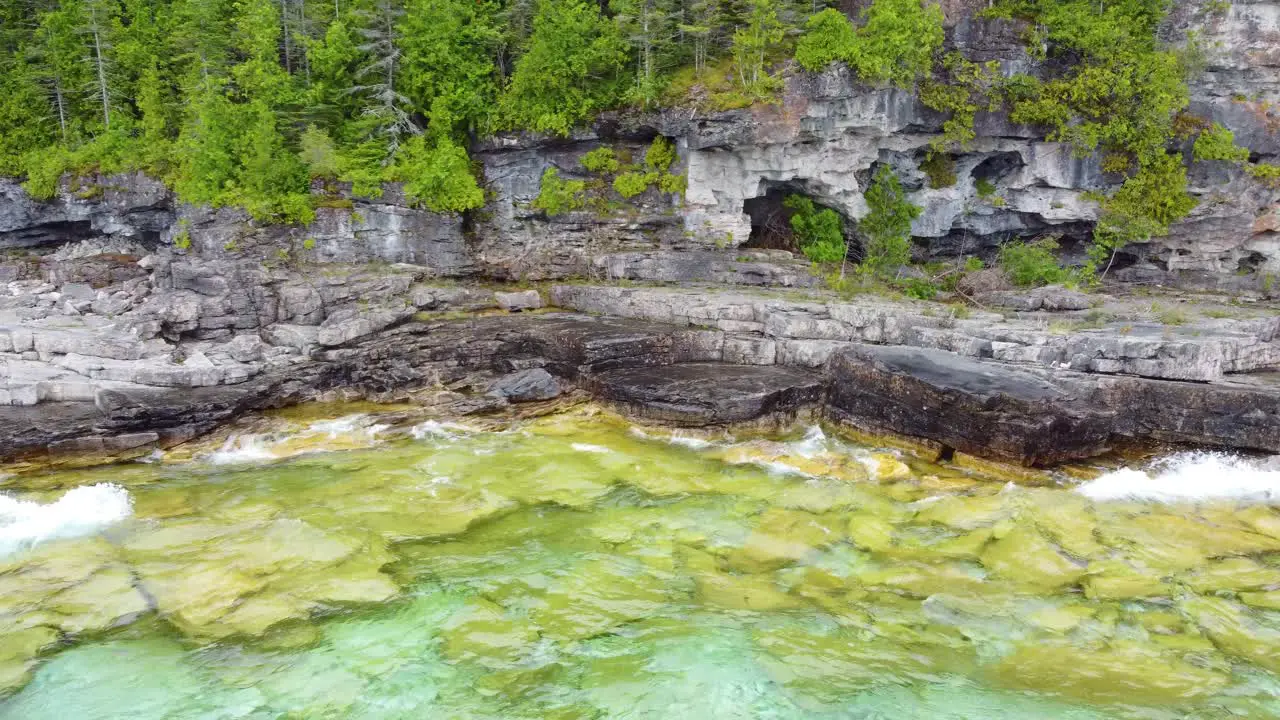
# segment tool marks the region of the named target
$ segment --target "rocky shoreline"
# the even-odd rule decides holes
[[[871,432],[897,434],[928,441],[944,459],[954,451],[1039,467],[1098,455],[1120,444],[1159,442],[1280,453],[1280,384],[1272,373],[1280,362],[1280,319],[1273,312],[1136,333],[1124,320],[1066,334],[1050,328],[1037,313],[977,314],[961,319],[940,313],[946,304],[710,287],[565,284],[515,291],[431,281],[428,270],[404,264],[382,268],[325,266],[282,271],[283,281],[249,288],[269,292],[238,315],[204,314],[233,304],[234,284],[215,274],[192,275],[187,259],[149,256],[149,280],[207,289],[184,310],[185,289],[158,291],[121,316],[25,313],[21,311],[71,301],[58,291],[9,295],[0,330],[5,405],[0,405],[4,457],[71,453],[114,454],[179,444],[251,411],[334,397],[430,404],[446,415],[473,415],[575,392],[609,403],[631,416],[674,425],[703,426],[818,415]],[[322,298],[317,308],[295,302],[300,286]],[[273,305],[290,321],[261,322],[263,308]],[[189,338],[202,327],[228,331],[209,341]]]

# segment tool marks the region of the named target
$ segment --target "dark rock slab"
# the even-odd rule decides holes
[[[832,381],[828,395],[829,412],[838,419],[872,432],[889,432],[927,438],[967,453],[1032,465],[1044,465],[1099,454],[1107,449],[1113,429],[1112,414],[1092,408],[1086,395],[1069,383],[1057,382],[1008,364],[985,361],[937,350],[897,346],[856,345],[833,356],[827,368]]]
[[[774,366],[757,366],[711,363],[686,363],[666,366],[629,368],[609,371],[593,378],[590,384],[597,397],[625,406],[630,413],[648,419],[683,425],[711,425],[750,421],[768,416],[793,414],[800,410],[820,403],[824,389],[824,380],[819,374],[797,368]]]
[[[562,389],[557,378],[542,368],[531,368],[504,376],[493,382],[489,387],[489,394],[504,398],[511,402],[529,402],[553,399],[561,394]]]

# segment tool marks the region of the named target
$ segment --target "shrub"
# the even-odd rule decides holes
[[[658,136],[652,142],[645,155],[645,163],[647,167],[656,172],[666,172],[678,157],[674,143],[662,136]]]
[[[1246,166],[1246,170],[1250,175],[1273,188],[1280,188],[1280,165],[1268,163],[1256,163]]]
[[[619,163],[613,149],[608,147],[599,147],[587,153],[581,157],[580,162],[583,168],[591,172],[613,174],[619,169]]]
[[[921,278],[905,278],[896,283],[901,289],[903,293],[909,297],[922,300],[931,300],[935,298],[939,291],[938,286],[930,280]]]
[[[809,18],[805,25],[805,31],[797,45],[795,59],[804,69],[816,72],[824,69],[832,62],[846,60],[852,56],[857,40],[853,24],[843,12],[834,8],[827,8]]]
[[[662,192],[683,195],[687,187],[687,177],[683,174],[677,174],[665,173],[660,176],[658,182],[659,188]]]
[[[926,173],[930,187],[936,189],[954,186],[957,181],[954,162],[949,154],[941,152],[930,151],[919,168]]]
[[[1008,242],[1001,246],[998,256],[999,265],[1014,284],[1021,287],[1035,287],[1062,282],[1068,277],[1068,273],[1061,267],[1054,251],[1058,248],[1058,244],[1054,238],[1044,238],[1031,243],[1019,241]]]
[[[975,181],[975,187],[978,197],[984,199],[994,195],[997,189],[995,185],[986,179],[980,178]]]
[[[870,211],[859,223],[859,228],[867,240],[861,267],[865,272],[883,275],[911,262],[911,222],[920,215],[921,209],[908,201],[897,177],[887,165],[881,165],[865,195]]]
[[[630,171],[618,175],[614,180],[613,187],[623,197],[629,199],[643,193],[651,183],[657,180],[656,173],[645,173]]]
[[[843,232],[841,218],[833,210],[824,208],[819,210],[809,198],[797,195],[792,195],[784,200],[784,206],[793,211],[790,222],[798,244],[803,254],[812,261],[818,263],[828,263],[843,262],[847,252],[847,245]]]
[[[585,182],[580,180],[561,180],[557,168],[548,168],[542,176],[539,194],[532,204],[533,208],[543,211],[550,217],[581,208],[584,204]]]
[[[936,3],[925,3],[920,0],[875,0],[862,12],[863,25],[855,29],[847,17],[838,10],[829,8],[811,17],[806,24],[805,33],[797,45],[795,58],[806,70],[817,71],[838,60],[846,62],[864,82],[876,84],[890,83],[905,88],[930,75],[934,54],[943,43],[943,13]]]
[[[333,141],[328,133],[310,124],[300,137],[300,157],[307,168],[311,178],[324,178],[329,179],[336,178],[340,172],[337,150]]]
[[[389,179],[403,180],[405,194],[410,200],[424,205],[433,212],[460,212],[481,207],[484,203],[484,195],[471,171],[470,162],[466,150],[444,136],[432,148],[428,148],[422,135],[416,135],[402,146]]]
[[[1224,161],[1236,163],[1242,163],[1247,161],[1249,157],[1249,149],[1235,145],[1233,132],[1219,124],[1215,123],[1212,127],[1201,132],[1194,143],[1193,152],[1194,159],[1198,161]]]

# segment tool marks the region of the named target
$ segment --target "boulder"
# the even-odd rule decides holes
[[[962,452],[1030,465],[1044,465],[1099,454],[1108,448],[1113,424],[1110,414],[1093,409],[1078,389],[1005,364],[965,357],[934,349],[876,346],[857,344],[835,354],[827,366],[831,381],[828,399],[830,412],[837,418],[871,432],[889,432],[931,439]]]
[[[559,381],[543,368],[533,368],[509,374],[493,382],[488,388],[488,394],[501,397],[511,402],[526,402],[552,399],[560,395],[562,391]]]
[[[541,295],[535,290],[512,292],[496,292],[494,296],[500,308],[509,312],[515,312],[538,309],[544,306]]]

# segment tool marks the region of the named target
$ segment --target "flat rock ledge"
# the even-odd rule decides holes
[[[831,381],[826,410],[831,417],[870,432],[893,433],[930,439],[954,450],[1023,464],[1042,466],[1099,455],[1119,443],[1161,441],[1280,453],[1280,387],[1238,382],[1200,383],[1155,380],[1128,376],[1106,376],[1009,364],[967,357],[935,349],[854,344],[834,354],[826,370]]]
[[[820,373],[789,367],[736,365],[717,363],[689,363],[666,366],[629,368],[606,372],[593,379],[591,387],[596,397],[623,406],[628,413],[649,420],[685,426],[717,425],[748,422],[764,418],[792,418],[802,410],[820,407],[825,392],[826,380]]]
[[[913,345],[807,339],[800,342],[821,344],[821,352],[781,352],[782,339],[735,325],[731,328],[562,312],[395,316],[394,322],[353,325],[331,344],[309,340],[276,359],[279,322],[259,332],[265,346],[256,373],[233,384],[185,387],[104,381],[73,375],[77,382],[93,381],[83,392],[41,392],[36,405],[0,405],[0,457],[63,452],[132,453],[182,442],[248,412],[320,398],[338,397],[411,402],[444,396],[441,411],[454,414],[496,412],[513,403],[590,395],[644,419],[685,426],[784,421],[801,413],[820,415],[867,430],[922,438],[969,454],[1040,466],[1094,456],[1122,443],[1155,441],[1280,453],[1280,382],[1272,372],[1236,373],[1205,383],[1079,371],[1033,362],[1018,363]],[[233,343],[209,344],[209,356],[230,367],[220,351]],[[70,354],[49,356],[54,363]]]

